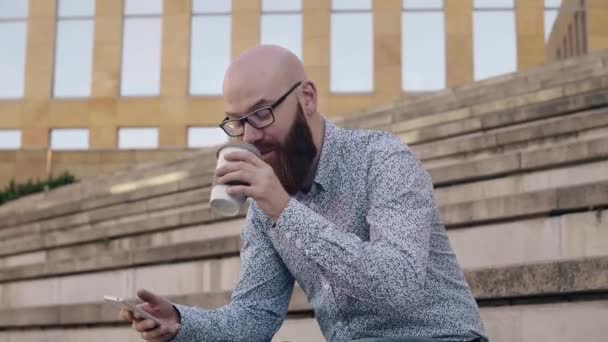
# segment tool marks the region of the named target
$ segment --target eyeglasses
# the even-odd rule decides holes
[[[275,122],[274,111],[301,83],[301,81],[294,85],[283,95],[271,105],[257,109],[241,118],[232,120],[225,118],[219,126],[223,129],[226,134],[232,137],[242,136],[244,133],[245,121],[257,129],[261,129],[270,125]]]

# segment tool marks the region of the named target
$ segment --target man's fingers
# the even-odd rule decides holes
[[[152,306],[156,306],[161,303],[162,303],[163,299],[150,291],[149,291],[145,289],[141,289],[137,291],[137,296],[143,301],[148,303]]]
[[[134,321],[135,319],[134,315],[133,314],[130,310],[125,309],[121,309],[119,313],[119,318],[126,321]]]
[[[242,161],[239,161],[235,162],[229,162],[224,165],[216,170],[215,172],[215,176],[219,178],[229,173],[241,170],[252,171],[250,170],[254,167],[250,164]]]
[[[145,332],[153,330],[157,330],[159,327],[157,323],[149,319],[145,319],[138,321],[134,321],[132,325],[134,329],[138,331],[139,332]]]
[[[240,170],[239,171],[235,171],[227,174],[217,179],[217,182],[221,184],[240,183],[252,184],[253,182],[253,177],[251,173],[246,171]]]
[[[170,339],[176,335],[181,326],[178,324],[169,327],[167,326],[162,326],[157,328],[153,330],[147,331],[141,333],[141,337],[145,340],[149,342],[164,342]]]
[[[247,197],[253,197],[253,192],[251,187],[249,186],[242,186],[239,185],[235,186],[231,186],[227,187],[226,192],[231,195],[243,195]]]
[[[254,154],[250,152],[244,151],[234,151],[236,152],[231,152],[226,154],[224,157],[226,161],[242,161],[250,164],[256,166],[260,166],[263,162]]]

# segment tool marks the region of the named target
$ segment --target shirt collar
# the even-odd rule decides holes
[[[324,134],[321,146],[321,151],[312,169],[314,173],[314,183],[320,185],[324,192],[328,190],[332,182],[332,178],[334,174],[333,170],[334,170],[336,162],[335,154],[337,145],[337,136],[338,130],[335,124],[325,119],[324,122]]]

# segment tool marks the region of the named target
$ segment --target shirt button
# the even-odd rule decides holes
[[[295,242],[296,247],[300,249],[303,247],[303,244],[300,238],[297,238]]]

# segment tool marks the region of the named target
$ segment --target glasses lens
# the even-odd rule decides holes
[[[238,120],[233,120],[235,121],[227,121],[222,124],[222,125],[224,129],[229,135],[233,136],[237,136],[242,134],[243,132],[243,127],[242,123]]]
[[[270,108],[262,108],[251,114],[248,119],[249,121],[250,122],[258,128],[262,128],[266,126],[271,124],[273,121],[273,116],[272,109]]]

